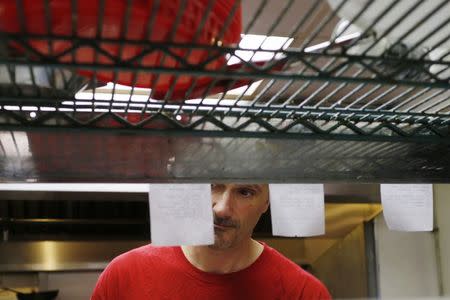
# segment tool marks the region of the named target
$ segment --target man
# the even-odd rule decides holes
[[[252,232],[260,217],[269,208],[269,192],[267,184],[212,184],[212,204],[214,216],[214,226],[215,240],[213,245],[205,246],[159,247],[149,245],[130,251],[114,259],[100,276],[91,299],[94,300],[151,299],[323,299],[331,298],[323,284],[311,275],[270,247],[251,238]]]

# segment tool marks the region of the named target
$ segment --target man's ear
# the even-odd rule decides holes
[[[265,203],[265,204],[264,208],[263,213],[266,213],[270,205],[269,197],[268,197]]]
[[[266,192],[266,198],[263,209],[262,213],[266,213],[269,207],[270,203],[270,194],[269,185],[267,184],[265,184]]]

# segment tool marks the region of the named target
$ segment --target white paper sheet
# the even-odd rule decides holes
[[[401,231],[433,231],[433,193],[431,184],[380,184],[380,190],[384,216],[389,229]]]
[[[271,211],[272,223],[272,229],[273,235],[295,237],[306,237],[310,236],[321,235],[325,233],[324,200],[324,190],[322,184],[269,184],[270,194]]]
[[[149,196],[151,229],[151,236],[152,244],[161,246],[182,245],[208,245],[214,243],[213,218],[211,198],[211,189],[209,184],[150,184]]]

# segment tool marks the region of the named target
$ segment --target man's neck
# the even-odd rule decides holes
[[[261,254],[263,250],[263,246],[251,238],[247,241],[242,243],[235,247],[227,249],[216,249],[206,246],[182,246],[182,251],[189,262],[195,267],[205,272],[221,274],[236,272],[246,268],[252,264]]]

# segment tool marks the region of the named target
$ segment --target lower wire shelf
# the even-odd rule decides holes
[[[370,139],[349,134],[345,135],[287,134],[280,136],[275,133],[241,133],[209,131],[198,131],[194,136],[190,130],[126,130],[63,128],[32,128],[26,131],[21,129],[0,131],[0,138],[3,154],[0,158],[0,180],[4,182],[164,182],[259,181],[282,182],[450,182],[450,140],[443,137],[433,138],[374,136]]]

